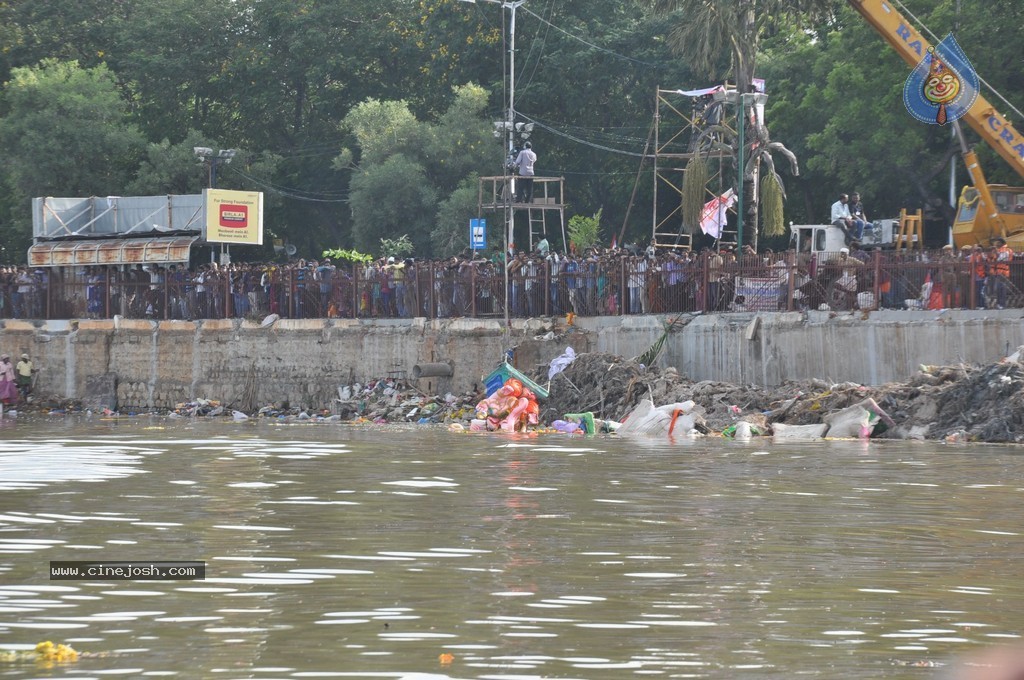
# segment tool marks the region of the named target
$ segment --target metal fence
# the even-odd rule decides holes
[[[393,318],[504,317],[506,302],[510,318],[573,314],[587,316],[691,312],[908,309],[1024,307],[1024,260],[1014,259],[1008,265],[1008,277],[991,265],[939,252],[902,254],[877,251],[859,254],[829,253],[810,254],[790,252],[734,258],[713,253],[660,255],[654,258],[612,255],[577,258],[518,258],[510,264],[507,278],[501,266],[485,261],[433,261],[397,266],[308,267],[245,265],[217,269],[207,264],[195,271],[178,268],[124,271],[99,268],[10,272],[0,283],[0,317],[42,319],[97,318],[207,319],[240,318],[261,319],[272,313],[285,318]]]

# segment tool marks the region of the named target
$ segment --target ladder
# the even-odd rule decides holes
[[[902,248],[922,250],[924,246],[923,231],[923,221],[922,210],[918,209],[915,213],[908,213],[907,209],[903,208],[900,213],[899,224],[899,232],[895,240],[895,250],[898,251]]]
[[[547,237],[546,228],[546,210],[542,209],[536,209],[532,207],[527,207],[530,233],[529,247],[532,252],[535,242]]]

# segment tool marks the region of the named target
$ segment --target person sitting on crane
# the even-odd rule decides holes
[[[849,196],[844,193],[839,195],[839,200],[832,204],[831,211],[831,223],[842,230],[845,236],[845,241],[847,245],[854,239],[854,222],[849,205]]]
[[[854,225],[857,230],[856,240],[862,240],[865,228],[870,224],[865,212],[859,193],[855,192],[850,194],[849,206]]]

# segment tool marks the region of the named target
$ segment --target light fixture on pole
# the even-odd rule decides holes
[[[217,171],[217,166],[221,164],[229,164],[237,153],[236,149],[222,149],[216,152],[212,148],[197,146],[193,148],[194,153],[204,164],[208,165],[209,181],[209,188],[216,189]]]

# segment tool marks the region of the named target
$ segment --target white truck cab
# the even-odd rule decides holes
[[[798,252],[826,253],[825,260],[839,252],[841,248],[847,247],[843,230],[831,224],[797,225],[790,223],[791,238],[790,247]],[[884,219],[874,221],[865,228],[861,242],[862,247],[877,247],[890,248],[894,246],[898,231],[899,219]]]

